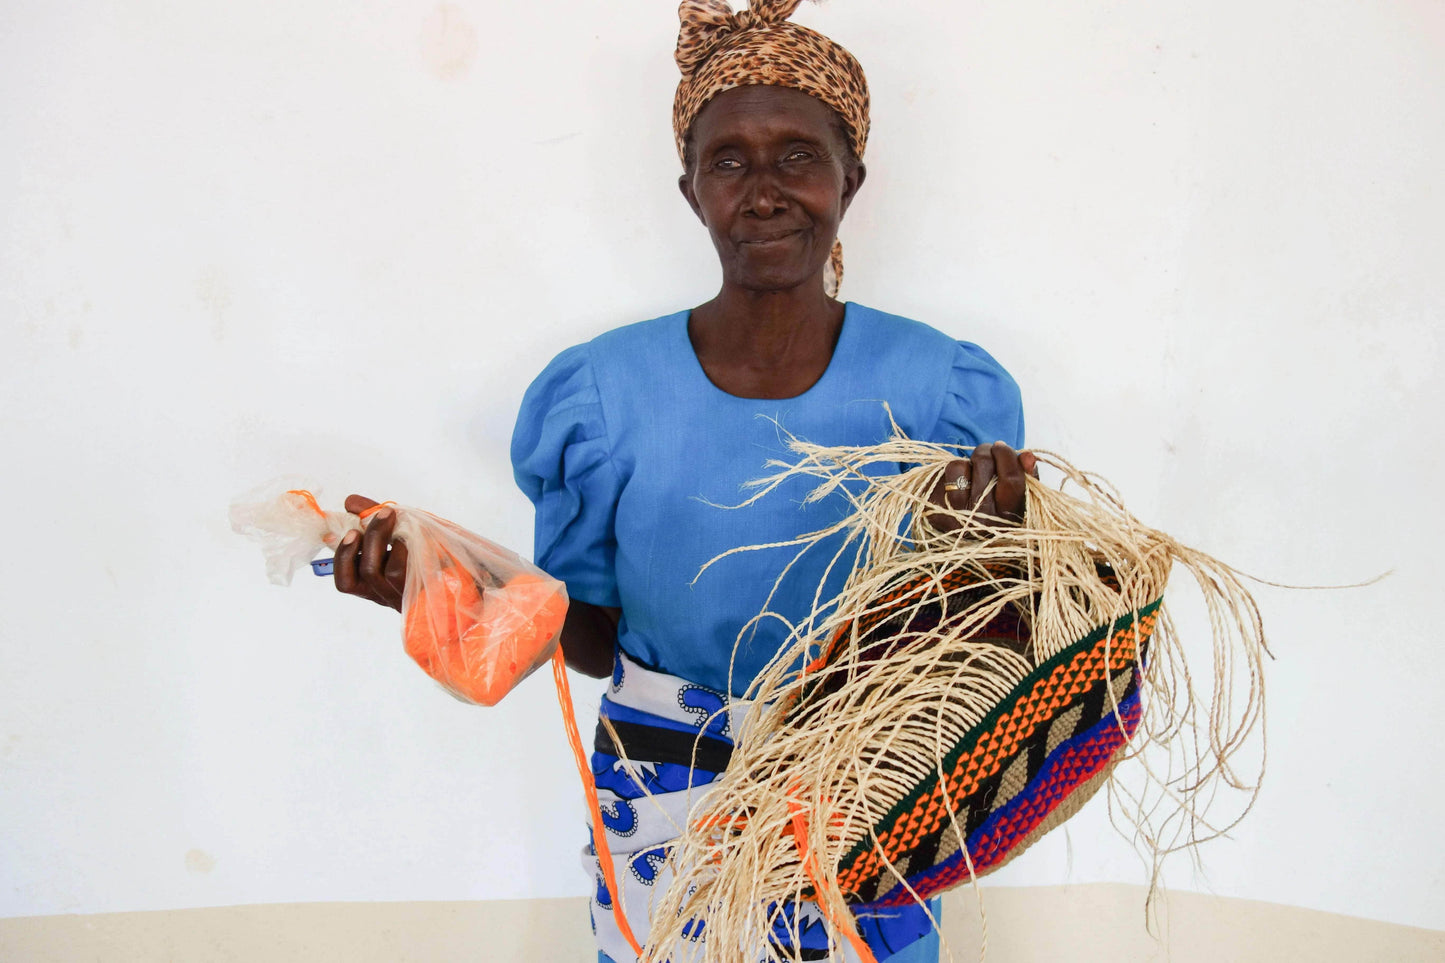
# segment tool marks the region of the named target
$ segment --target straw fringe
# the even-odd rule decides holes
[[[1161,609],[1140,680],[1143,719],[1133,739],[1118,755],[1129,775],[1109,773],[1110,816],[1141,853],[1149,872],[1151,904],[1164,857],[1228,832],[1251,808],[1265,767],[1263,659],[1268,652],[1257,606],[1234,569],[1138,521],[1107,482],[1050,453],[1034,450],[1040,462],[1064,475],[1059,490],[1029,478],[1025,525],[952,511],[966,534],[936,532],[925,518],[946,511],[927,503],[947,464],[968,450],[914,441],[897,434],[883,445],[832,449],[790,439],[797,464],[776,463],[746,505],[798,475],[818,479],[809,502],[843,493],[854,512],[834,526],[788,542],[800,556],[842,535],[828,566],[849,565],[853,572],[836,600],[815,595],[812,611],[746,693],[757,717],[742,731],[727,772],[701,792],[692,823],[672,850],[673,884],[654,899],[647,963],[745,963],[789,959],[768,940],[783,903],[816,899],[835,948],[855,941],[851,911],[838,883],[838,863],[929,770],[939,769],[948,750],[1031,670],[1096,628],[1127,616],[1162,596],[1173,565],[1190,573],[1203,598],[1212,636],[1211,663],[1200,693],[1171,620]],[[982,577],[987,586],[925,636],[903,640],[882,659],[861,653],[859,624],[885,609],[878,599],[903,580],[924,578],[941,587],[912,601],[913,611],[940,598],[943,574],[962,568]],[[1023,653],[972,636],[1008,606],[1030,627],[1030,641]],[[845,626],[851,626],[825,664],[798,675]],[[865,470],[877,463],[917,465],[904,473],[870,477]],[[957,838],[967,838],[945,785],[945,801]],[[1095,563],[1109,566],[1118,584],[1105,584]],[[1076,809],[1103,779],[1070,801]],[[704,941],[697,941],[697,920],[705,921]]]

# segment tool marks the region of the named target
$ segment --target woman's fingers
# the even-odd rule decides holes
[[[1025,505],[1026,475],[1020,456],[1001,440],[992,446],[993,461],[997,479],[995,494],[996,516],[1016,522],[1022,520]]]
[[[384,575],[382,570],[395,522],[394,512],[384,509],[372,515],[362,535],[358,564],[358,573],[362,582],[376,597],[384,597]]]
[[[349,513],[359,515],[364,511],[375,506],[379,503],[364,496],[353,494],[346,498],[344,504],[345,510]]]
[[[947,464],[942,478],[930,501],[953,512],[975,512],[983,522],[988,517],[1020,523],[1025,513],[1028,476],[1038,477],[1038,459],[1031,451],[1016,452],[1005,442],[976,446],[968,459],[955,460]],[[960,527],[957,517],[935,513],[929,517],[934,528],[940,531],[952,531]],[[960,478],[965,480],[963,487],[959,488]]]
[[[394,584],[389,577],[388,556],[396,523],[396,514],[393,508],[383,508],[372,516],[362,537],[358,571],[361,580],[374,598],[383,604],[400,609],[402,578]]]
[[[339,592],[354,595],[400,610],[404,591],[407,556],[405,544],[394,536],[396,512],[388,507],[374,513],[363,532],[352,531],[343,536],[336,549],[333,572],[334,584]],[[378,504],[362,496],[352,495],[346,499],[346,510],[357,515]]]
[[[408,551],[404,542],[399,539],[395,539],[389,552],[383,570],[386,583],[392,594],[393,600],[387,603],[398,610],[402,608],[407,567]]]
[[[973,466],[969,498],[969,506],[984,515],[996,516],[996,492],[987,491],[989,484],[995,477],[996,468],[992,445],[985,444],[976,447],[969,458]]]
[[[944,477],[943,504],[950,509],[959,510],[966,510],[970,503],[973,491],[971,462],[967,459],[960,459],[948,463],[945,469]]]
[[[945,467],[944,475],[930,495],[929,503],[954,513],[965,509],[970,489],[968,480],[971,473],[970,465],[967,459],[960,459],[948,463]],[[958,529],[960,524],[956,516],[947,512],[931,512],[927,517],[930,525],[938,532],[950,532]],[[963,488],[959,487],[959,480],[963,479]]]
[[[365,591],[358,573],[358,562],[361,534],[356,531],[348,531],[338,543],[333,563],[333,580],[335,588],[340,592],[370,598],[370,594]]]

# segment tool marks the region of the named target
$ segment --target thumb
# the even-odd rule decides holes
[[[351,494],[345,500],[344,504],[345,510],[349,513],[358,515],[362,512],[380,503],[366,497],[356,494]]]

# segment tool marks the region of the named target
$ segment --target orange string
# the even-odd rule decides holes
[[[791,828],[805,873],[814,887],[816,903],[830,923],[844,934],[863,963],[876,963],[876,959],[851,920],[842,922],[833,914],[829,903],[824,898],[824,888],[814,859],[807,842],[808,825],[804,807],[789,794],[788,804],[791,815]]]
[[[300,496],[313,511],[324,517],[326,513],[320,506],[313,493],[308,490],[299,489],[295,490],[288,490],[287,494]],[[384,507],[396,505],[395,501],[384,501],[362,511],[358,517],[364,520]]]
[[[557,695],[568,737],[590,810],[593,827],[592,837],[604,880],[613,900],[613,910],[620,932],[639,959],[643,956],[643,949],[633,934],[623,911],[621,893],[616,881],[613,862],[601,814],[600,804],[594,779],[589,766],[576,720],[566,669],[564,652],[559,644],[553,655],[552,663]]]
[[[296,495],[302,497],[312,510],[324,517],[326,513],[319,505],[315,497],[309,490],[288,490],[286,494]]]

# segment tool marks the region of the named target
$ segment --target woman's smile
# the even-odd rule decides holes
[[[770,232],[742,238],[739,243],[756,248],[765,248],[779,245],[781,243],[801,236],[803,231],[800,227],[786,230]]]

